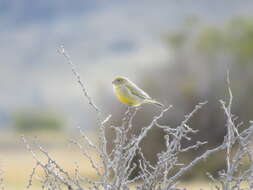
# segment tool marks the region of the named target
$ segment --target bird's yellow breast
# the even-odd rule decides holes
[[[127,89],[119,87],[114,87],[114,91],[117,98],[121,103],[126,104],[132,106],[136,106],[140,104],[141,102],[135,97],[129,93]]]

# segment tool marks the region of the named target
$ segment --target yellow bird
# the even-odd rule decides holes
[[[119,101],[124,104],[135,107],[139,106],[145,103],[154,104],[160,106],[164,106],[161,103],[153,99],[145,92],[141,89],[135,84],[128,79],[124,77],[117,77],[112,81],[114,92]]]

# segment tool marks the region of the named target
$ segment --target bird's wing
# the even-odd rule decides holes
[[[134,95],[140,97],[138,98],[147,99],[151,99],[151,98],[148,94],[138,87],[133,83],[131,81],[131,84],[126,84],[125,87]]]

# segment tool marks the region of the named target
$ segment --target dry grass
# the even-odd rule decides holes
[[[21,143],[19,134],[9,134],[1,134],[0,139],[0,144],[6,146],[2,148],[0,158],[1,162],[0,163],[1,166],[4,170],[4,182],[7,190],[20,190],[25,189],[28,183],[29,175],[31,172],[31,165],[36,163],[35,162],[30,154]],[[73,174],[75,167],[75,162],[79,164],[80,171],[82,175],[91,178],[95,178],[96,176],[95,172],[90,166],[89,162],[82,154],[78,149],[68,143],[67,144],[68,135],[41,132],[38,137],[41,141],[49,147],[47,150],[58,162],[62,167],[68,171]],[[205,190],[208,185],[205,181],[198,181],[192,182],[182,183],[181,187],[186,187],[190,190],[199,190],[199,187],[203,187]],[[36,180],[30,188],[30,190],[36,190],[41,189],[41,185],[37,183],[36,184]],[[96,159],[97,159],[94,153],[89,153]],[[42,174],[42,171],[38,171],[38,175]],[[31,134],[29,138],[31,138],[35,135]]]
[[[4,172],[4,181],[5,185],[8,190],[26,189],[30,173],[35,162],[29,152],[25,148],[20,139],[20,135],[16,134],[9,134],[1,134],[0,139],[1,148],[0,161],[0,165]],[[90,178],[95,178],[96,175],[90,166],[87,159],[83,156],[81,152],[69,143],[67,141],[68,137],[63,134],[58,134],[48,133],[42,132],[39,136],[40,141],[46,146],[48,151],[62,167],[71,173],[75,173],[74,172],[76,162],[79,166],[81,174]],[[40,189],[40,185],[35,183],[30,189]],[[90,152],[89,154],[95,159],[97,159],[94,153]],[[38,176],[43,173],[42,171],[38,171]],[[33,135],[29,135],[31,139]]]

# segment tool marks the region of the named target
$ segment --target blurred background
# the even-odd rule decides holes
[[[209,145],[184,157],[186,162],[210,147],[218,145],[223,139],[225,132],[225,118],[218,100],[222,99],[227,100],[228,96],[226,81],[226,73],[229,68],[234,98],[233,111],[248,127],[248,121],[253,118],[253,103],[251,99],[253,92],[253,2],[249,0],[242,1],[232,0],[216,0],[142,1],[62,0],[38,0],[34,1],[10,0],[0,0],[0,105],[0,168],[4,170],[5,183],[8,189],[24,189],[28,182],[28,177],[34,164],[31,157],[21,142],[20,135],[24,134],[29,138],[37,136],[41,144],[69,171],[74,171],[76,161],[85,176],[95,177],[95,173],[90,169],[79,151],[69,144],[67,140],[77,136],[77,126],[82,127],[89,136],[96,141],[98,127],[95,120],[95,113],[88,104],[69,67],[62,56],[57,53],[57,48],[63,43],[74,62],[89,93],[102,111],[113,114],[111,123],[118,126],[126,107],[120,104],[113,95],[111,82],[114,77],[120,75],[126,76],[134,81],[152,96],[166,105],[173,104],[174,108],[160,123],[176,127],[187,113],[191,111],[196,103],[207,100],[209,104],[191,121],[192,127],[200,130],[199,134],[192,137],[193,141],[200,140],[209,140]],[[195,170],[184,177],[185,183],[195,181],[205,183],[205,172],[209,171],[215,175],[219,169],[224,167],[223,155],[219,154],[199,165]],[[142,144],[145,156],[154,163],[156,159],[156,153],[164,148],[162,131],[155,127]],[[150,105],[145,105],[138,113],[134,121],[136,134],[142,127],[148,124],[154,115],[160,110]],[[114,135],[108,131],[108,139]],[[190,142],[184,142],[185,146]]]

